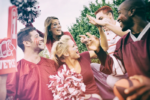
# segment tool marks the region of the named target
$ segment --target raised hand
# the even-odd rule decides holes
[[[134,94],[128,97],[127,96],[127,100],[150,100],[150,78],[146,77],[142,75],[136,75],[132,77],[129,78],[132,79],[136,79],[142,84],[140,84],[136,86],[134,86],[130,88],[125,90],[126,95],[127,94],[134,93]]]
[[[90,23],[98,27],[99,26],[96,22],[96,19],[93,17],[87,14],[88,15],[86,15],[89,20],[89,24]]]
[[[100,42],[98,38],[94,35],[89,34],[91,33],[87,33],[85,34],[89,36],[88,43],[87,41],[86,45],[89,50],[93,50],[94,51],[99,52],[100,48]]]
[[[87,14],[88,15],[86,15],[89,20],[89,24],[90,23],[98,27],[102,27],[106,25],[109,21],[109,20],[105,18],[102,20],[95,19],[95,18]]]
[[[86,44],[89,40],[88,37],[87,37],[84,35],[80,35],[78,36],[82,38],[80,38],[81,43],[82,43]]]

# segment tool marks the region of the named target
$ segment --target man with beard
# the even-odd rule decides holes
[[[49,59],[43,58],[39,56],[39,52],[41,52],[44,48],[45,47],[43,38],[39,36],[39,34],[34,27],[29,27],[22,29],[18,34],[17,36],[18,46],[23,50],[24,54],[24,58],[22,59],[18,62],[17,63],[18,72],[14,73],[8,75],[7,82],[7,100],[52,100],[53,98],[52,92],[49,90],[47,84],[49,84],[49,75],[54,75],[56,72],[56,67],[54,61],[53,61]]]
[[[100,36],[100,42],[101,46],[105,52],[106,50],[107,52],[110,56],[112,56],[115,50],[116,46],[116,44],[121,37],[129,32],[130,31],[127,31],[123,32],[120,26],[119,22],[114,19],[113,11],[112,11],[111,7],[107,6],[102,6],[102,7],[98,9],[95,13],[96,17],[96,20],[98,20],[98,23],[94,22],[95,21],[90,20],[90,23],[94,25],[98,28]],[[114,98],[113,93],[114,92],[111,92],[114,85],[118,80],[123,78],[127,78],[127,75],[116,75],[118,76],[111,74],[113,75],[107,75],[101,72],[100,71],[100,67],[101,65],[97,63],[91,63],[91,67],[93,71],[96,82],[100,92],[103,99],[110,99]],[[80,35],[82,44],[83,43],[86,43],[88,40],[86,36],[84,35]],[[92,19],[93,18],[89,15],[86,16],[90,19]]]
[[[123,74],[127,72],[130,78],[139,80],[140,84],[138,85],[125,90],[126,95],[127,94],[134,93],[134,94],[128,97],[127,100],[134,100],[138,99],[143,100],[149,100],[150,98],[150,48],[150,24],[146,19],[146,6],[143,0],[126,0],[119,6],[118,11],[119,17],[118,15],[118,20],[123,31],[125,31],[128,29],[132,30],[131,31],[120,39],[116,45],[116,49],[113,56],[111,56],[107,55],[105,51],[101,48],[99,41],[99,39],[94,36],[93,36],[88,33],[90,40],[87,44],[87,47],[90,49],[95,50],[96,53],[101,62],[102,66],[101,65],[100,71],[101,71],[108,74],[113,74],[111,73],[118,75]],[[93,19],[90,19],[96,22],[98,21],[94,19]]]

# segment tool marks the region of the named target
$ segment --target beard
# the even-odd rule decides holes
[[[127,30],[132,28],[134,26],[134,22],[133,22],[132,18],[128,18],[128,19],[122,22],[122,31],[127,31]]]

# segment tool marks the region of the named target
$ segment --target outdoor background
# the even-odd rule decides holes
[[[71,33],[75,40],[77,44],[80,53],[87,50],[84,44],[81,43],[79,38],[78,35],[83,34],[87,33],[85,32],[90,32],[90,33],[95,35],[98,37],[100,37],[98,31],[96,27],[88,23],[88,19],[86,18],[86,14],[88,14],[95,17],[94,12],[99,8],[105,5],[107,5],[111,6],[114,12],[114,17],[116,20],[118,16],[117,11],[117,7],[125,0],[38,0],[41,12],[41,13],[39,17],[35,19],[35,21],[33,24],[37,29],[43,32],[44,32],[44,23],[45,19],[49,16],[54,16],[58,17],[62,27],[62,31],[68,31]],[[8,15],[8,7],[11,6],[10,0],[0,0],[0,38],[5,38],[7,35]],[[150,22],[150,0],[145,0],[145,1],[147,5],[147,11],[146,9],[147,14],[147,18]],[[23,53],[22,51],[18,46],[17,51],[17,61],[18,61],[23,58]],[[20,29],[24,28],[24,25],[18,21],[17,24],[17,33]],[[41,56],[48,57],[48,53],[46,49],[44,51],[40,53]],[[92,62],[98,62],[97,58],[96,60],[92,60]]]

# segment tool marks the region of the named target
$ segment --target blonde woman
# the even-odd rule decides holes
[[[83,77],[83,81],[86,86],[85,96],[85,100],[101,100],[101,95],[100,97],[99,91],[95,82],[95,81],[92,70],[90,66],[91,60],[90,62],[90,58],[95,58],[95,54],[94,51],[87,51],[80,54],[79,55],[78,48],[68,35],[63,35],[60,39],[59,41],[55,42],[52,48],[52,56],[51,56],[54,61],[59,65],[59,61],[64,63],[67,67],[67,69],[74,69],[75,72],[80,73]],[[59,69],[62,69],[63,67],[63,65],[61,65]]]
[[[50,54],[51,54],[51,49],[53,45],[54,42],[59,40],[62,35],[66,35],[71,36],[69,37],[73,40],[74,44],[75,42],[71,34],[69,33],[71,32],[64,32],[61,30],[61,26],[58,18],[56,17],[47,17],[44,24],[45,29],[44,40]]]

